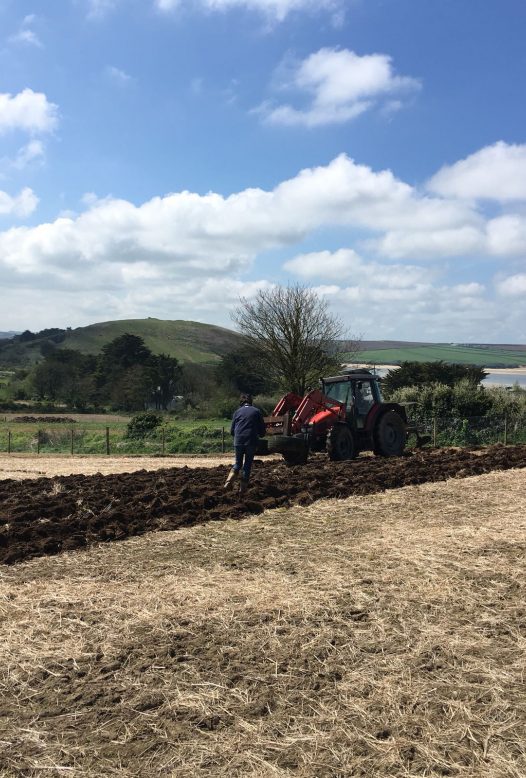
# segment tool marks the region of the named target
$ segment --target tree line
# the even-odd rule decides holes
[[[150,404],[160,409],[166,408],[176,391],[176,387],[181,375],[181,368],[177,359],[165,354],[154,354],[145,344],[141,337],[125,333],[104,346],[100,355],[83,354],[72,349],[48,348],[43,361],[36,365],[29,374],[26,382],[34,399],[62,403],[81,410],[89,406],[108,406],[127,411],[140,409]]]
[[[257,397],[264,411],[270,412],[278,396],[289,391],[302,395],[322,377],[341,372],[343,353],[348,361],[359,353],[359,340],[347,338],[343,322],[330,312],[327,301],[310,288],[294,285],[260,290],[250,301],[243,298],[232,316],[241,336],[241,346],[223,356],[217,365],[179,364],[177,359],[166,354],[153,354],[141,337],[127,333],[106,344],[98,356],[58,347],[62,331],[47,330],[48,339],[39,346],[44,359],[28,372],[19,371],[11,393],[12,399],[31,399],[61,404],[81,410],[94,407],[128,411],[143,410],[147,407],[165,411],[175,394],[183,396],[185,403],[201,417],[230,416],[236,406],[238,393],[249,393]],[[489,392],[479,385],[486,375],[484,368],[436,362],[404,362],[400,368],[389,372],[381,384],[387,399],[418,403],[421,412],[440,412],[472,416],[484,415],[496,407]],[[18,337],[27,340],[42,336],[27,332]]]

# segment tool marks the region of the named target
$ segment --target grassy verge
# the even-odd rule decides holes
[[[178,453],[200,454],[213,453],[231,450],[231,440],[229,432],[229,422],[223,419],[195,420],[166,418],[165,423],[150,434],[140,439],[131,439],[126,436],[126,430],[129,419],[125,417],[112,417],[110,422],[99,416],[76,416],[73,423],[48,423],[44,416],[39,423],[21,423],[15,421],[16,416],[3,415],[0,419],[0,452],[56,454],[105,454],[108,447],[111,454],[135,454],[154,455]]]

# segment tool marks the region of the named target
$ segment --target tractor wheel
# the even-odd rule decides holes
[[[336,424],[328,431],[326,447],[329,458],[334,461],[339,461],[352,459],[356,457],[356,447],[353,435],[350,429],[346,426],[342,424]]]
[[[396,411],[390,410],[380,417],[374,433],[374,453],[379,456],[384,456],[388,457],[397,456],[401,456],[405,448],[406,442],[406,429],[404,421]]]

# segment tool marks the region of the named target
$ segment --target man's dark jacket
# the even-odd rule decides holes
[[[249,404],[245,404],[237,409],[233,416],[231,427],[231,433],[234,437],[234,445],[257,445],[259,438],[265,435],[266,431],[262,413],[259,409]]]

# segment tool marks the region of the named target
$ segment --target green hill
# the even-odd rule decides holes
[[[0,344],[0,366],[31,366],[42,359],[42,347],[46,348],[46,344],[52,343],[55,347],[73,349],[85,353],[98,354],[106,344],[125,333],[140,336],[153,353],[165,353],[177,358],[182,363],[216,364],[223,355],[239,344],[240,336],[234,331],[213,325],[181,320],[172,321],[148,318],[104,322],[74,329],[63,330],[59,329],[47,330],[35,334],[26,332],[11,340]]]
[[[142,337],[153,353],[165,353],[175,357],[182,363],[216,364],[224,354],[236,347],[240,341],[240,336],[235,332],[226,328],[191,321],[148,318],[104,322],[74,329],[46,329],[38,333],[24,332],[9,340],[0,341],[0,367],[28,367],[41,360],[50,343],[57,348],[67,348],[97,355],[105,345],[122,334],[128,333]],[[353,362],[375,364],[398,364],[403,361],[427,361],[442,360],[446,362],[475,365],[483,367],[514,367],[526,365],[526,345],[470,344],[439,344],[383,340],[385,341],[362,341],[361,351],[353,357]]]

